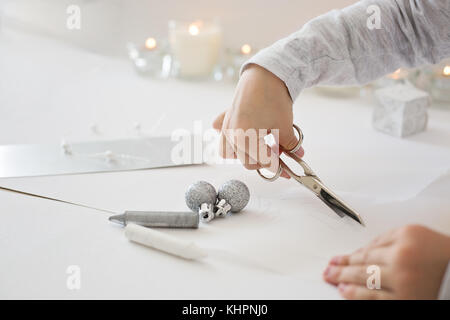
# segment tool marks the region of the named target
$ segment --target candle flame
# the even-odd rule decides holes
[[[199,25],[196,23],[192,23],[189,27],[189,33],[194,36],[199,34]]]
[[[450,65],[446,65],[448,66],[445,66],[443,70],[443,74],[446,76],[450,76]]]
[[[157,44],[156,40],[155,39],[150,37],[151,38],[148,38],[145,42],[145,47],[150,50],[152,50],[156,48]]]
[[[390,78],[395,79],[399,79],[400,77],[401,72],[402,72],[401,68],[398,69],[389,75]]]
[[[241,53],[245,55],[247,55],[251,53],[252,49],[250,45],[249,44],[246,44],[242,45],[241,49]]]

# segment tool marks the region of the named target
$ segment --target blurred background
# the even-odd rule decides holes
[[[54,142],[64,139],[74,141],[136,136],[137,128],[148,135],[169,134],[178,128],[192,127],[193,121],[201,121],[205,129],[209,128],[216,115],[225,109],[231,101],[241,65],[259,50],[301,28],[304,23],[317,16],[353,4],[356,0],[277,1],[239,0],[219,1],[195,0],[190,1],[116,0],[0,0],[0,111],[3,117],[0,129],[0,144]],[[450,97],[450,62],[446,60],[434,66],[424,66],[409,70],[401,68],[393,73],[362,87],[321,87],[304,91],[297,102],[304,109],[294,108],[294,113],[302,112],[301,119],[306,117],[305,105],[336,104],[340,103],[366,107],[365,125],[368,130],[376,129],[383,131],[371,118],[372,110],[377,104],[373,94],[375,90],[399,84],[408,87],[402,91],[420,90],[433,102],[432,107],[443,108],[448,114]],[[411,134],[425,130],[428,117],[425,104],[420,116],[413,117],[420,125],[417,130],[411,130]],[[390,130],[392,121],[400,121],[386,113],[387,126],[384,131]],[[347,115],[341,121],[350,125],[355,115]],[[433,140],[440,139],[429,135],[415,138]],[[405,124],[400,122],[395,125],[400,128]]]
[[[166,1],[144,0],[125,1],[121,0],[2,0],[2,22],[5,27],[14,27],[55,37],[86,49],[112,55],[124,55],[124,45],[128,42],[138,42],[150,36],[157,38],[167,37],[169,19],[176,19],[191,21],[202,19],[217,19],[222,27],[225,47],[238,47],[245,43],[250,43],[259,48],[264,47],[298,29],[307,21],[334,8],[341,8],[356,2],[355,0],[317,0],[313,2],[306,0],[291,1],[287,0],[270,1],[248,0],[244,1],[234,0],[223,1],[211,0],[193,0],[189,1],[171,0]],[[65,12],[69,5],[78,5],[82,11],[82,27],[77,33],[65,28],[67,16]]]

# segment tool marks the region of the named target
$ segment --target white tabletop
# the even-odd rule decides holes
[[[421,223],[450,234],[450,200],[447,195],[450,185],[450,109],[432,107],[427,131],[405,139],[394,138],[375,131],[371,125],[372,101],[368,98],[336,98],[320,96],[313,91],[305,91],[295,103],[295,121],[305,132],[305,159],[324,181],[363,216],[368,227],[363,228],[347,218],[341,219],[304,188],[293,181],[264,182],[255,172],[247,171],[238,165],[202,165],[127,172],[24,178],[0,179],[0,185],[83,203],[116,211],[131,209],[150,210],[185,210],[184,191],[193,181],[206,180],[217,186],[229,179],[237,178],[249,185],[251,200],[245,212],[201,226],[198,230],[163,230],[185,239],[193,239],[211,254],[202,262],[190,262],[128,242],[121,228],[108,222],[106,214],[93,210],[7,192],[0,191],[0,246],[2,253],[0,265],[0,298],[156,298],[249,299],[338,298],[337,290],[322,281],[321,274],[331,256],[352,251],[386,230],[409,223]],[[233,84],[208,82],[161,81],[137,76],[128,61],[92,54],[46,39],[5,30],[0,35],[0,144],[33,143],[59,143],[61,139],[80,141],[135,137],[134,122],[140,122],[143,132],[149,135],[166,135],[178,128],[193,130],[194,121],[201,121],[204,130],[208,129],[214,117],[230,103],[233,93]],[[81,271],[81,289],[72,291],[67,288],[67,268],[71,265],[79,266]],[[89,127],[96,123],[101,134],[92,133]]]

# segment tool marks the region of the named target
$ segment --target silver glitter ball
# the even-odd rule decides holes
[[[186,191],[185,196],[185,201],[188,207],[194,212],[198,213],[201,205],[205,203],[214,206],[216,202],[217,193],[215,189],[212,185],[205,181],[199,181],[190,185]]]
[[[218,199],[219,201],[223,199],[231,206],[231,212],[235,213],[240,211],[248,204],[250,197],[250,193],[248,187],[242,182],[238,180],[230,180],[221,185],[218,191]]]

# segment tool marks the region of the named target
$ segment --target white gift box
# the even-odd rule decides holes
[[[416,88],[410,84],[398,84],[393,86],[383,88],[375,91],[375,96],[378,102],[374,109],[372,122],[375,129],[388,134],[399,137],[403,137],[423,131],[426,129],[428,117],[427,113],[427,109],[430,103],[430,99],[429,94]]]

